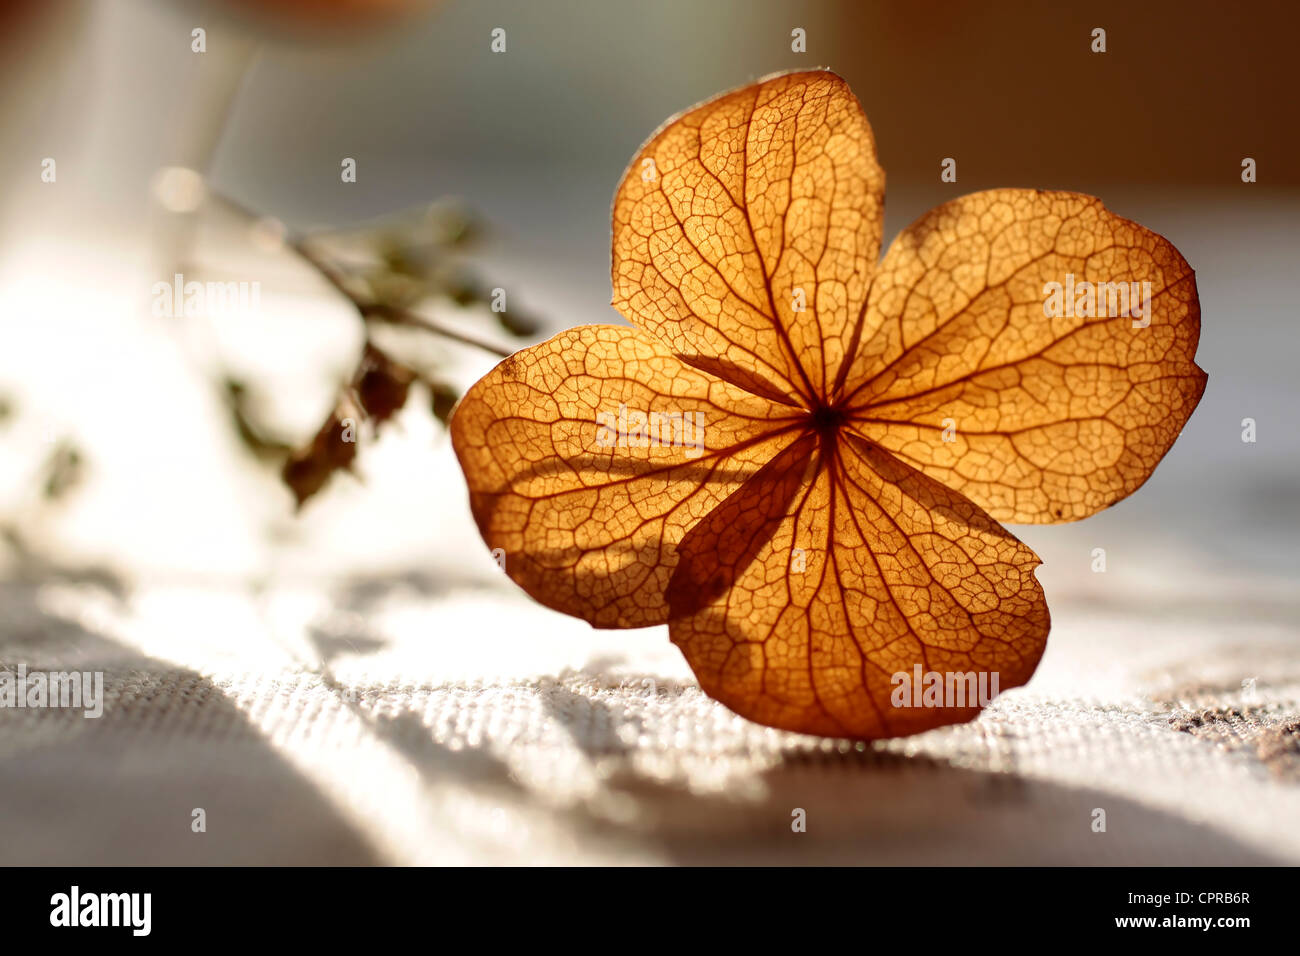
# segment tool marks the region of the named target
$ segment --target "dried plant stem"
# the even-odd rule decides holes
[[[349,286],[346,275],[312,249],[308,238],[286,234],[285,244],[305,262],[322,275],[330,285],[353,304],[365,322],[375,321],[421,329],[436,335],[507,358],[512,351],[434,321],[411,310],[384,303],[368,301]],[[225,195],[213,194],[225,204],[252,222],[265,218]]]

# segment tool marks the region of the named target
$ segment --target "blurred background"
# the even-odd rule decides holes
[[[888,180],[885,242],[921,213],[955,195],[1005,185],[1085,191],[1172,241],[1196,270],[1204,322],[1198,362],[1210,374],[1199,411],[1147,486],[1084,523],[1014,529],[1042,557],[1054,641],[1030,691],[1045,699],[1121,701],[1143,713],[1195,708],[1186,695],[1232,693],[1249,676],[1265,687],[1300,681],[1295,655],[1300,436],[1300,128],[1294,122],[1293,38],[1300,21],[1293,4],[1257,3],[1247,14],[1210,3],[784,3],[771,0],[3,0],[0,4],[0,664],[93,667],[117,675],[114,693],[152,717],[99,727],[8,713],[1,757],[10,762],[0,807],[28,835],[8,842],[15,861],[488,862],[534,847],[530,860],[723,859],[755,841],[669,836],[669,806],[734,779],[663,764],[662,739],[718,767],[700,726],[729,728],[724,751],[769,775],[788,758],[783,736],[752,730],[701,698],[663,630],[606,634],[533,605],[497,572],[469,517],[464,486],[442,423],[454,397],[506,352],[578,323],[621,321],[609,305],[609,202],[627,159],[667,116],[772,71],[829,66],[847,78],[871,120]],[[1200,820],[1193,835],[1170,808],[1206,782],[1172,781],[1164,798],[1126,796],[1174,821],[1144,863],[1213,843],[1203,827],[1244,828],[1215,851],[1254,860],[1269,845],[1266,815],[1233,825]],[[244,835],[215,849],[161,840],[145,817],[199,805],[177,779],[228,801]],[[914,810],[865,820],[839,804],[848,862],[890,861],[929,828]],[[244,783],[187,738],[172,757],[132,770],[133,732],[165,733],[181,713],[202,738],[234,736]],[[197,314],[157,315],[155,283],[185,280],[256,283],[256,302]],[[412,321],[369,321],[292,247],[302,238],[349,274],[350,288],[488,349],[428,331]],[[363,375],[392,415],[359,428],[355,462],[331,457],[343,386]],[[350,750],[318,752],[301,742],[305,720],[280,706],[303,696],[343,725]],[[988,853],[1024,802],[979,804],[979,823],[945,844]],[[1022,862],[1095,861],[1088,846],[1063,848],[1050,811]],[[941,766],[982,761],[980,773],[1002,773],[997,756],[953,736]],[[803,777],[770,776],[748,792],[779,807]],[[570,747],[547,776],[528,777],[544,748]],[[536,711],[535,686],[567,689],[568,703]],[[97,808],[61,794],[99,787],[114,796]],[[494,755],[488,766],[448,755],[477,747]],[[358,781],[383,780],[396,809]],[[504,712],[481,703],[492,688],[508,696]],[[940,162],[956,159],[957,183],[940,182]],[[356,822],[381,804],[389,827]],[[105,820],[103,806],[151,806]],[[963,777],[946,792],[969,809]],[[1107,572],[1093,572],[1094,548],[1106,548]],[[792,51],[792,29],[806,31],[806,53]],[[1300,854],[1300,834],[1287,834],[1284,853]],[[1104,53],[1093,53],[1093,29],[1106,30]],[[610,779],[641,781],[610,796]],[[1257,181],[1245,183],[1241,164],[1251,158]]]

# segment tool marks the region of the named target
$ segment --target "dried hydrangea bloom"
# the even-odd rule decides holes
[[[775,76],[721,96],[673,118],[638,152],[618,188],[613,209],[613,302],[633,326],[580,326],[504,361],[470,390],[453,416],[452,433],[480,530],[515,582],[544,604],[604,628],[666,624],[707,693],[749,719],[788,730],[869,739],[902,735],[972,718],[991,695],[1030,679],[1051,626],[1033,552],[997,523],[1075,521],[1113,503],[1140,487],[1169,448],[1204,392],[1206,376],[1194,363],[1200,315],[1193,272],[1171,243],[1079,194],[1005,188],[946,202],[907,228],[881,258],[884,182],[867,119],[842,78],[820,70]]]

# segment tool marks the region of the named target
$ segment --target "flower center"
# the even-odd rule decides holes
[[[824,435],[831,435],[838,430],[844,421],[844,415],[839,409],[828,406],[819,406],[810,414],[811,422],[814,429]]]

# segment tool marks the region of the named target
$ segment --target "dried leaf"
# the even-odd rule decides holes
[[[1079,195],[1008,189],[976,194],[942,206],[903,232],[878,266],[884,185],[867,122],[844,80],[826,71],[777,76],[714,99],[671,120],[635,157],[614,198],[613,301],[638,328],[582,326],[507,359],[468,392],[452,419],[452,438],[470,488],[472,509],[489,547],[504,549],[508,574],[542,603],[609,628],[666,623],[706,691],[737,712],[773,727],[867,739],[907,734],[974,717],[992,694],[1030,679],[1051,627],[1034,554],[994,519],[1049,521],[1081,518],[1137,489],[1165,453],[1199,400],[1206,377],[1193,363],[1200,317],[1192,272],[1170,243]],[[1048,309],[1050,283],[1150,284],[1144,319]],[[699,446],[645,432],[647,420],[690,413],[704,416]]]
[[[895,674],[936,673],[998,672],[1000,689],[1023,684],[1034,673],[1049,626],[1048,608],[1034,572],[1040,560],[970,501],[852,435],[813,451],[805,436],[802,461],[791,461],[778,482],[758,474],[685,537],[669,591],[705,596],[702,609],[688,602],[671,626],[672,638],[686,656],[706,692],[744,716],[764,724],[820,734],[869,739],[909,734],[975,717],[979,706],[894,707]],[[735,539],[764,525],[764,541],[739,548]],[[733,565],[708,589],[709,571],[723,562]],[[803,570],[791,573],[792,558],[803,553]]]
[[[389,419],[406,405],[410,387],[417,374],[408,367],[396,361],[368,342],[355,381],[355,387],[361,406],[376,426]]]
[[[523,338],[530,337],[538,332],[538,323],[533,319],[524,315],[513,309],[509,309],[493,313],[500,327],[509,334],[517,338]]]
[[[357,433],[361,412],[348,397],[344,396],[309,444],[291,454],[282,469],[281,478],[294,494],[298,507],[321,490],[337,470],[350,468],[357,454]]]
[[[249,409],[249,399],[247,387],[243,382],[232,378],[225,378],[222,382],[223,395],[229,408],[234,426],[241,443],[254,457],[264,462],[279,461],[292,450],[291,446],[265,434],[262,428],[257,425]]]
[[[42,466],[42,495],[48,500],[53,501],[61,499],[81,484],[85,476],[84,460],[81,452],[76,445],[65,439],[58,442],[46,458]]]
[[[664,595],[683,534],[793,438],[793,411],[685,365],[648,332],[613,326],[586,326],[565,332],[504,361],[466,393],[451,421],[452,441],[469,483],[472,511],[486,542],[505,551],[507,573],[541,602],[604,627],[634,627],[667,622],[669,609]],[[619,409],[639,413],[660,411],[705,418],[702,447],[617,444]],[[613,416],[613,429],[597,420],[598,413]]]
[[[1127,496],[1144,482],[1172,444],[1203,393],[1207,376],[1193,363],[1201,324],[1193,271],[1169,241],[1106,210],[1098,199],[1073,193],[1004,189],[971,194],[938,207],[899,234],[879,267],[858,351],[838,398],[866,436],[983,506],[997,519],[1035,524],[1080,519]],[[1067,290],[1110,285],[1118,300],[1120,289],[1149,286],[1149,315],[1045,316],[1045,285],[1062,284],[1061,312],[1098,311],[1063,307]],[[951,420],[950,440],[942,441],[945,419]]]
[[[630,321],[664,339],[678,354],[725,361],[808,405],[825,393],[847,350],[857,316],[863,307],[882,239],[884,179],[868,122],[845,82],[832,73],[792,73],[725,94],[672,120],[639,151],[619,186],[613,206],[613,302]]]
[[[454,387],[441,382],[428,382],[431,398],[431,410],[436,419],[445,426],[449,425],[453,411],[460,396],[459,390]]]

